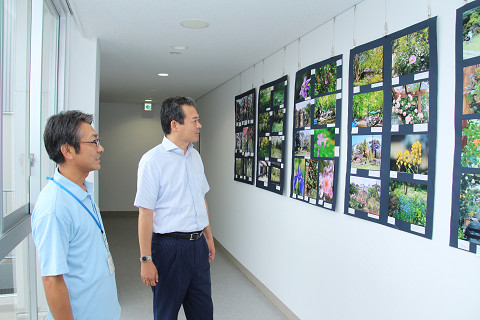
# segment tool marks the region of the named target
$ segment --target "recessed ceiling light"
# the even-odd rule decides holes
[[[158,76],[162,77],[166,77],[170,74],[166,73],[158,73]]]
[[[174,46],[171,46],[172,49],[177,50],[184,50],[188,49],[188,47],[183,45],[178,45]]]
[[[181,53],[182,52],[175,51],[171,51],[170,54],[173,55],[180,55]]]
[[[145,99],[145,102],[152,102],[152,99]]]
[[[184,20],[179,23],[184,27],[192,29],[200,29],[205,28],[209,26],[209,23],[205,21],[195,19],[192,19],[188,20]]]

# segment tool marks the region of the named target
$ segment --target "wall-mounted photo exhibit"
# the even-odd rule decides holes
[[[293,114],[294,119],[293,123],[292,162],[291,191],[290,196],[295,199],[335,211],[340,142],[341,107],[342,103],[342,71],[343,67],[342,54],[299,70],[296,74]]]
[[[456,30],[456,80],[455,111],[455,136],[454,169],[452,192],[452,204],[451,227],[450,246],[455,247],[478,254],[480,253],[480,121],[480,28],[480,1],[474,1],[457,9]]]
[[[345,214],[350,215],[428,238],[432,238],[436,140],[437,47],[436,42],[436,18],[433,18],[351,50],[350,59],[349,102],[349,121],[351,128],[348,132],[347,177],[345,203]]]
[[[234,174],[234,180],[250,184],[254,184],[255,166],[255,147],[256,125],[255,121],[256,109],[256,98],[255,89],[253,89],[235,97],[235,125]]]
[[[284,186],[284,165],[286,152],[285,148],[287,106],[288,78],[289,77],[285,76],[260,87],[258,101],[258,114],[257,165],[256,186],[279,194],[283,194]]]

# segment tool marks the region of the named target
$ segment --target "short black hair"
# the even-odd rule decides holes
[[[79,130],[79,126],[83,122],[90,124],[93,122],[93,115],[84,113],[77,110],[72,110],[70,111],[66,111],[52,116],[48,119],[43,136],[46,150],[51,160],[58,164],[64,163],[65,159],[61,151],[61,146],[65,144],[73,146],[76,153],[80,152],[80,144],[79,142],[81,138]]]
[[[161,124],[165,135],[169,135],[171,132],[171,121],[174,120],[183,125],[185,117],[185,114],[182,109],[182,105],[187,105],[195,107],[195,102],[192,98],[186,97],[174,96],[176,97],[171,97],[164,100],[161,106],[160,112]]]

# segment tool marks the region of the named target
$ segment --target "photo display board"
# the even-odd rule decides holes
[[[340,142],[341,107],[342,103],[342,55],[340,55],[302,69],[296,73],[293,115],[294,119],[293,124],[291,194],[292,198],[335,211]]]
[[[257,169],[256,182],[256,186],[279,194],[283,194],[284,184],[285,138],[287,118],[287,98],[288,86],[287,75],[277,80],[261,86],[259,90],[258,109]]]
[[[349,123],[351,127],[348,133],[347,177],[345,199],[345,214],[371,221],[427,238],[432,238],[436,144],[437,76],[436,17],[377,40],[352,49],[350,55],[349,106]]]
[[[480,80],[480,1],[474,1],[458,9],[456,21],[456,75],[455,116],[455,136],[454,169],[452,192],[452,208],[450,246],[455,247],[475,253],[480,254],[480,149],[479,143],[480,139],[480,92],[479,88]]]
[[[255,93],[255,89],[253,89],[235,97],[235,153],[234,176],[234,180],[250,184],[254,184],[255,160],[255,130],[256,132],[255,117],[256,112],[255,110],[256,100]]]

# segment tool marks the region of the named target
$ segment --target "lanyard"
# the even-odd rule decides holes
[[[47,177],[46,179],[52,181],[68,193],[76,200],[80,203],[89,214],[95,222],[100,230],[102,234],[104,234],[103,230],[99,222],[94,216],[91,211],[87,208],[85,204],[69,190],[61,184],[53,179],[53,177]],[[97,215],[98,217],[98,213],[96,209],[94,204],[92,202],[92,207],[94,208],[95,212]]]

